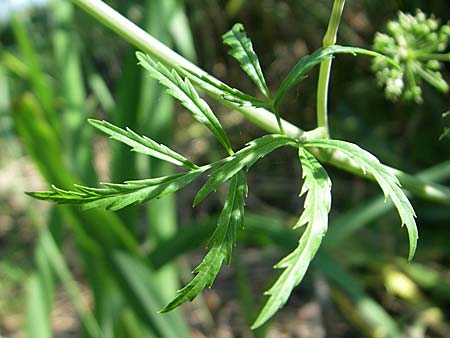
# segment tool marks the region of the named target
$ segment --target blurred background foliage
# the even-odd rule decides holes
[[[407,239],[397,217],[374,184],[332,168],[327,168],[333,181],[333,206],[327,238],[305,280],[271,324],[252,333],[248,328],[263,303],[262,293],[278,273],[271,266],[298,241],[290,229],[303,203],[297,198],[301,174],[291,150],[281,150],[257,164],[248,177],[250,189],[245,232],[241,234],[232,268],[224,268],[212,289],[178,311],[158,316],[157,312],[190,277],[190,270],[199,260],[225,194],[221,191],[194,210],[190,204],[198,186],[191,186],[177,195],[115,213],[98,210],[82,212],[76,208],[50,206],[25,197],[23,191],[44,190],[52,183],[67,189],[75,182],[93,185],[100,181],[117,181],[169,174],[172,169],[161,162],[131,153],[129,149],[93,133],[86,121],[89,117],[103,118],[168,144],[198,163],[224,156],[213,140],[136,65],[134,48],[66,0],[30,1],[35,7],[27,9],[26,2],[13,0],[0,2],[0,217],[0,337],[173,337],[447,337],[450,330],[450,208],[413,198],[421,234],[417,255],[411,264],[406,263]],[[259,56],[270,87],[275,88],[300,57],[319,48],[327,25],[332,0],[209,0],[149,0],[113,1],[106,2],[156,37],[219,78],[249,93],[257,92],[221,43],[221,35],[236,22],[243,22]],[[332,136],[357,143],[377,155],[386,164],[445,183],[450,176],[449,139],[438,140],[449,120],[441,117],[449,108],[449,97],[426,87],[423,105],[387,102],[370,71],[370,61],[367,57],[338,56],[334,63],[330,87],[330,123]],[[348,1],[337,43],[370,48],[375,31],[383,31],[386,22],[400,10],[413,13],[417,7],[446,21],[450,20],[450,7],[446,1],[404,0]],[[314,128],[316,71],[284,100],[281,110],[283,117],[305,129]],[[234,112],[210,102],[237,147],[263,133]],[[450,79],[448,65],[443,77]]]

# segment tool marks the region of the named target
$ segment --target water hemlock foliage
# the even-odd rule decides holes
[[[237,231],[245,231],[245,201],[248,191],[246,174],[257,161],[281,147],[291,147],[297,150],[303,178],[299,178],[300,195],[305,195],[304,208],[294,228],[305,228],[294,250],[276,264],[275,268],[282,270],[278,278],[265,295],[269,297],[254,323],[253,329],[263,325],[286,303],[292,291],[303,279],[327,232],[329,213],[332,206],[331,196],[332,182],[321,162],[331,154],[340,154],[366,175],[377,182],[387,199],[391,199],[400,216],[401,224],[406,226],[409,239],[409,259],[413,258],[417,245],[418,233],[415,220],[415,213],[396,176],[372,154],[356,145],[342,140],[330,139],[327,131],[319,137],[306,137],[307,133],[292,137],[285,132],[278,107],[285,94],[301,82],[314,67],[337,54],[363,54],[375,57],[396,69],[401,69],[396,61],[379,53],[360,48],[335,45],[323,47],[299,60],[275,92],[271,93],[265,79],[261,65],[242,24],[237,24],[223,36],[223,42],[230,47],[230,55],[235,58],[263,96],[258,98],[231,87],[214,78],[183,66],[172,69],[145,53],[137,52],[137,59],[148,75],[156,80],[166,89],[166,93],[177,100],[192,113],[192,117],[210,131],[227,153],[226,157],[211,163],[199,164],[146,136],[140,135],[128,128],[114,125],[106,121],[88,120],[92,126],[109,137],[128,146],[134,151],[159,159],[179,168],[178,173],[168,176],[114,183],[102,183],[100,188],[75,185],[74,190],[64,190],[54,186],[52,191],[27,193],[32,197],[60,204],[78,204],[82,209],[99,208],[117,210],[164,196],[182,189],[205,173],[210,177],[199,190],[193,201],[194,208],[210,194],[226,184],[228,191],[223,208],[218,217],[216,227],[209,240],[206,254],[201,262],[193,271],[194,277],[160,312],[167,312],[196,297],[206,287],[211,287],[223,263],[230,264]],[[243,106],[268,109],[275,116],[279,131],[250,141],[241,149],[235,149],[220,122],[206,101],[200,97],[197,88],[223,100]]]

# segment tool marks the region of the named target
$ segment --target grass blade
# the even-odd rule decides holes
[[[114,264],[121,279],[121,289],[125,291],[126,298],[136,313],[144,323],[148,323],[155,331],[157,337],[164,338],[186,338],[190,337],[188,328],[185,326],[184,321],[179,319],[176,313],[171,313],[164,316],[159,315],[158,311],[163,304],[160,293],[160,287],[155,285],[154,272],[137,258],[128,254],[116,251],[113,255]]]
[[[74,28],[74,6],[72,2],[59,0],[49,2],[52,14],[52,21],[53,26],[51,31],[53,43],[54,56],[56,69],[58,73],[57,82],[58,94],[60,94],[63,101],[63,107],[62,112],[57,116],[61,120],[64,134],[61,138],[64,142],[68,157],[77,176],[88,184],[94,184],[97,180],[92,160],[92,139],[93,133],[91,129],[86,127],[85,122],[93,112],[86,108],[86,92],[81,63],[80,56],[79,44],[73,42],[77,40]]]
[[[91,338],[104,338],[103,334],[99,326],[97,321],[90,311],[85,303],[83,303],[83,298],[76,282],[70,272],[63,257],[50,233],[46,230],[44,230],[41,235],[42,247],[55,273],[60,279],[80,317],[83,324]]]
[[[12,30],[13,34],[23,58],[24,63],[27,67],[27,75],[34,93],[38,98],[52,127],[58,130],[61,124],[53,105],[56,96],[54,90],[53,83],[49,80],[49,76],[43,71],[41,61],[39,57],[39,53],[34,46],[26,26],[27,22],[26,16],[18,15],[13,18],[12,23]]]
[[[25,316],[25,333],[27,338],[34,338],[36,337],[49,338],[53,337],[51,330],[49,317],[50,313],[47,302],[47,298],[44,290],[46,289],[44,285],[42,285],[42,280],[36,274],[32,274],[28,279],[26,286],[27,298],[27,304]]]
[[[27,152],[32,158],[43,175],[48,182],[52,182],[63,188],[72,186],[74,182],[78,181],[74,176],[70,174],[70,169],[64,165],[63,154],[59,141],[48,121],[44,118],[43,113],[36,99],[32,95],[28,94],[18,100],[13,114],[16,132],[17,132]],[[94,210],[83,212],[76,209],[65,210],[79,221],[80,227],[75,227],[80,234],[88,234],[94,242],[103,247],[126,247],[131,251],[137,253],[137,244],[127,228],[114,214],[99,210]],[[86,246],[92,246],[87,240]]]

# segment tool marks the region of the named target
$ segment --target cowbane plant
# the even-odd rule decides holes
[[[153,55],[141,52],[136,53],[138,61],[147,74],[166,88],[166,93],[176,99],[192,113],[192,117],[211,132],[226,154],[224,158],[211,163],[196,163],[166,146],[123,126],[116,126],[106,121],[88,120],[93,127],[117,141],[129,146],[132,150],[170,163],[180,169],[176,175],[128,181],[121,183],[102,183],[100,187],[89,187],[77,185],[71,192],[54,186],[52,191],[28,193],[33,197],[62,204],[78,204],[82,209],[103,208],[113,211],[162,197],[183,188],[206,173],[209,177],[193,199],[194,208],[223,185],[227,189],[226,200],[217,219],[217,225],[209,240],[206,253],[201,263],[193,271],[194,277],[160,312],[167,312],[196,297],[206,287],[211,287],[223,263],[230,264],[237,231],[244,231],[245,219],[245,201],[249,188],[246,178],[248,172],[257,161],[281,147],[290,147],[296,149],[297,155],[295,159],[301,166],[303,176],[299,180],[300,195],[304,195],[304,209],[293,228],[305,228],[299,239],[297,248],[277,263],[275,268],[283,270],[266,294],[268,298],[252,327],[257,328],[269,320],[287,301],[292,291],[303,279],[327,232],[328,218],[332,203],[331,198],[332,181],[322,163],[329,162],[349,171],[365,176],[377,182],[387,199],[391,200],[397,209],[401,222],[406,228],[410,244],[408,258],[412,259],[416,250],[418,235],[413,207],[401,187],[395,170],[384,165],[372,154],[353,143],[329,138],[326,103],[329,77],[333,56],[340,54],[362,54],[374,57],[381,63],[402,74],[404,60],[361,48],[336,45],[337,32],[345,1],[335,0],[323,46],[312,53],[301,58],[288,74],[276,90],[269,90],[261,65],[242,24],[236,24],[223,37],[223,41],[230,49],[230,55],[235,58],[260,93],[258,97],[243,92],[226,84],[169,52],[166,56],[157,43],[152,51],[153,40],[148,39],[148,45],[131,38],[133,30],[115,20],[114,12],[105,15],[106,8],[94,1],[76,0],[80,6]],[[320,76],[318,88],[318,128],[308,132],[298,130],[294,133],[287,123],[282,120],[279,105],[286,93],[307,78],[308,73],[316,66],[320,66]],[[228,106],[234,107],[251,117],[252,121],[270,130],[268,134],[250,141],[241,149],[236,148],[207,102],[198,94],[197,88]],[[272,119],[267,120],[267,111]],[[414,191],[412,184],[409,179],[410,188]],[[436,31],[430,29],[430,35]]]

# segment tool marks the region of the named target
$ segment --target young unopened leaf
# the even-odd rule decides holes
[[[313,147],[331,149],[339,151],[347,156],[359,166],[360,166],[363,172],[371,174],[379,184],[384,193],[386,198],[390,196],[398,212],[402,222],[406,227],[408,232],[410,245],[409,252],[409,261],[413,258],[417,246],[418,232],[415,220],[416,215],[412,206],[407,197],[400,187],[398,179],[373,155],[354,144],[338,140],[315,140],[304,142],[304,147]]]
[[[91,119],[90,118],[89,123],[99,130],[110,136],[110,137],[123,143],[131,147],[133,151],[148,155],[174,164],[179,166],[183,166],[189,169],[196,169],[199,167],[188,160],[183,156],[170,149],[164,145],[160,144],[145,136],[141,136],[128,128],[125,130],[118,127],[108,122]]]
[[[284,80],[277,91],[274,101],[274,105],[277,106],[279,102],[286,92],[303,80],[308,72],[315,66],[334,54],[363,54],[376,57],[380,57],[397,67],[399,67],[395,61],[383,55],[373,51],[361,48],[336,45],[317,49],[313,54],[304,56],[294,67]]]
[[[285,269],[274,284],[265,294],[269,295],[270,297],[261,311],[252,327],[254,329],[262,325],[276,313],[286,302],[291,292],[302,280],[310,263],[314,257],[326,232],[328,224],[328,215],[331,205],[331,182],[325,170],[320,164],[308,151],[303,148],[299,148],[299,153],[303,174],[304,181],[300,195],[306,194],[304,210],[295,228],[306,224],[307,226],[300,239],[298,247],[291,253],[274,266],[274,267]]]
[[[160,311],[167,312],[172,310],[182,304],[195,298],[206,286],[211,287],[224,261],[229,265],[231,260],[232,249],[235,244],[236,238],[236,231],[238,227],[243,227],[244,219],[244,209],[245,199],[248,189],[244,173],[241,171],[232,177],[225,204],[217,222],[217,226],[208,244],[209,250],[201,263],[193,272],[196,274],[192,281],[182,289],[178,291],[176,298]]]
[[[188,79],[183,80],[175,70],[169,71],[165,66],[158,62],[156,62],[149,56],[137,51],[136,55],[140,64],[147,70],[150,76],[157,80],[163,85],[167,87],[167,93],[171,95],[180,101],[182,105],[192,112],[194,118],[209,129],[216,137],[228,152],[229,154],[233,153],[230,143],[226,134],[218,119],[214,114],[209,106],[199,95]]]
[[[224,43],[228,45],[230,48],[229,54],[239,61],[242,68],[265,96],[266,98],[270,98],[270,94],[266,82],[264,78],[258,58],[255,52],[254,52],[251,40],[246,35],[243,25],[239,23],[236,23],[231,30],[224,34],[222,38]]]
[[[269,134],[249,142],[246,147],[237,152],[232,156],[230,156],[224,164],[214,171],[210,178],[198,192],[194,199],[194,206],[201,202],[207,195],[218,188],[226,181],[246,166],[248,169],[258,160],[278,148],[283,146],[290,145],[294,146],[298,145],[298,141],[295,139],[285,135],[273,134]]]
[[[182,188],[191,182],[206,170],[202,168],[185,173],[171,176],[142,180],[128,181],[122,184],[104,183],[105,188],[93,188],[76,185],[78,191],[68,191],[53,187],[53,191],[39,192],[29,192],[27,194],[35,198],[48,201],[55,202],[59,204],[80,204],[81,208],[85,210],[98,207],[115,211],[130,205],[143,203],[149,200],[162,197],[167,194],[172,193]]]

